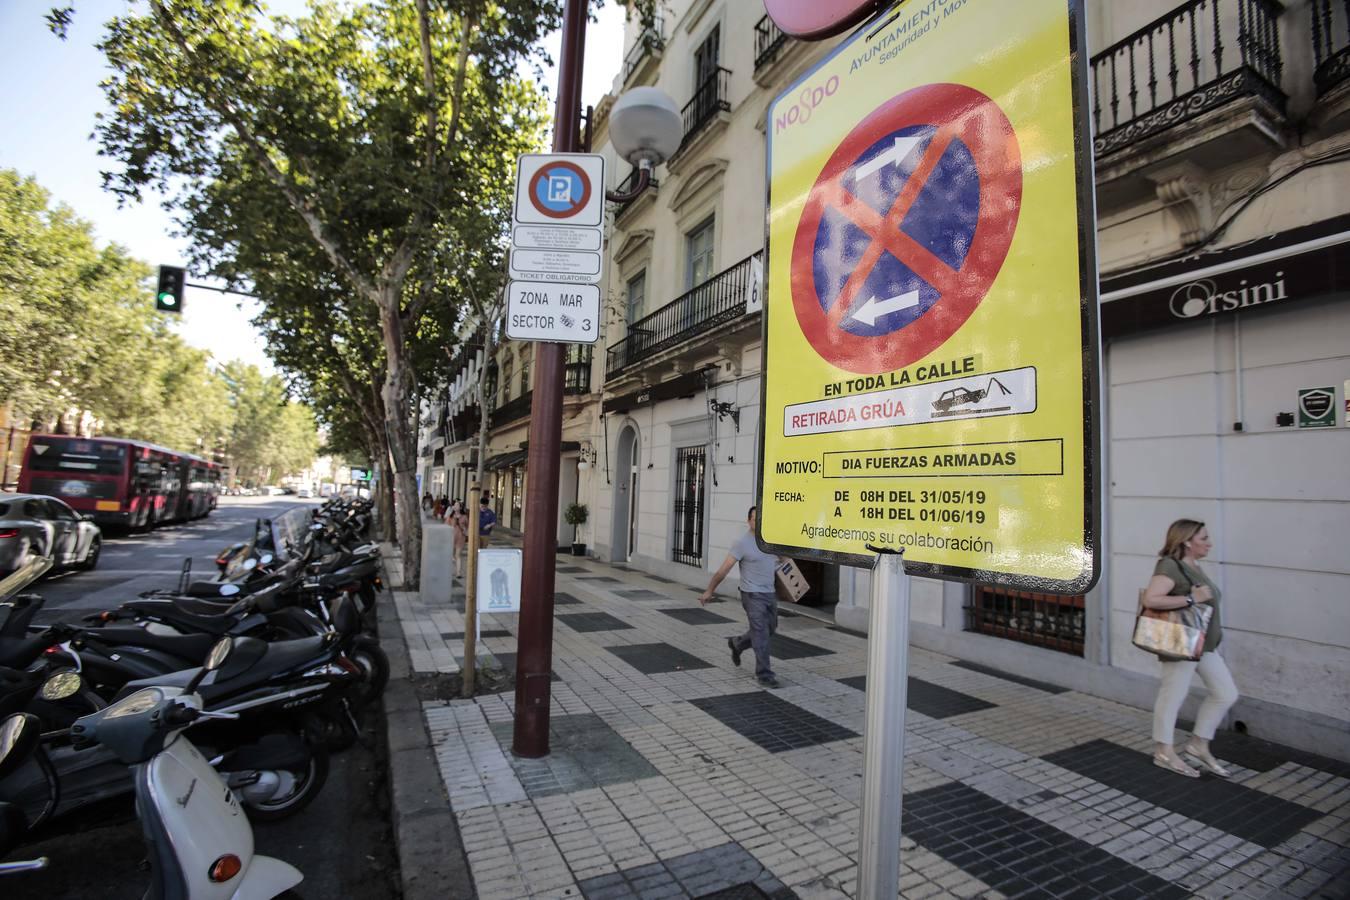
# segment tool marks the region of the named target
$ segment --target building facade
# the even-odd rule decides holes
[[[1216,544],[1207,566],[1224,592],[1225,655],[1243,693],[1231,721],[1275,739],[1350,755],[1350,556],[1339,546],[1350,529],[1350,427],[1345,413],[1350,362],[1350,27],[1345,6],[1325,0],[1198,0],[1128,4],[1089,0],[1088,19],[1102,325],[1102,574],[1085,597],[1054,597],[915,578],[911,633],[916,644],[1139,705],[1151,703],[1158,664],[1129,643],[1139,589],[1147,582],[1168,522],[1185,515],[1207,521]],[[606,328],[593,370],[599,388],[588,435],[599,457],[577,482],[591,512],[592,552],[694,586],[703,585],[741,529],[754,494],[760,387],[760,295],[764,238],[766,112],[769,102],[836,45],[786,39],[756,4],[714,0],[671,0],[652,29],[630,21],[613,95],[643,83],[661,87],[683,107],[683,144],[638,200],[611,206],[606,253]],[[870,582],[867,571],[810,565],[811,601],[846,628],[867,629]],[[611,188],[631,187],[635,175],[607,143],[608,97],[594,115],[594,147],[608,158]],[[1332,408],[1330,427],[1307,427],[1307,402]]]

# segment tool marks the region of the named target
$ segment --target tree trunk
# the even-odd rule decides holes
[[[405,589],[416,589],[419,583],[422,533],[415,475],[417,439],[410,407],[411,388],[413,380],[404,342],[403,326],[399,306],[399,290],[394,286],[386,284],[381,291],[380,316],[386,361],[385,378],[382,391],[395,511],[395,518],[403,568],[403,580]]]
[[[377,521],[376,533],[378,537],[393,542],[397,537],[395,529],[393,487],[392,479],[385,477],[376,481],[373,499],[376,505]],[[371,464],[380,460],[388,460],[389,456],[383,428],[370,427],[365,429],[367,433],[367,454]]]

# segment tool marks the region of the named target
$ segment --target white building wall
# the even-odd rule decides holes
[[[1216,545],[1205,567],[1223,590],[1224,655],[1244,696],[1350,721],[1350,556],[1344,545],[1350,530],[1350,428],[1301,429],[1276,427],[1274,414],[1293,410],[1298,388],[1342,385],[1350,371],[1350,307],[1340,298],[1241,316],[1243,415],[1236,411],[1237,377],[1234,367],[1238,320],[1231,319],[1149,333],[1113,342],[1108,355],[1109,558],[1108,563],[1110,662],[1122,668],[1154,676],[1158,662],[1129,644],[1138,590],[1148,581],[1168,522],[1184,516],[1206,520]]]

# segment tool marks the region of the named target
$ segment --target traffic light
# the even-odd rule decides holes
[[[158,286],[156,293],[156,310],[175,313],[182,313],[185,279],[185,269],[180,267],[166,266],[161,265],[159,269]]]

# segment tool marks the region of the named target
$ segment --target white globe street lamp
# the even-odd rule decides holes
[[[653,168],[670,158],[679,148],[682,138],[683,126],[681,114],[673,99],[663,91],[654,87],[637,87],[626,92],[619,97],[610,113],[609,133],[611,141],[619,156],[638,169],[640,178],[634,189],[627,194],[609,193],[609,200],[624,203],[634,198],[648,186]]]

